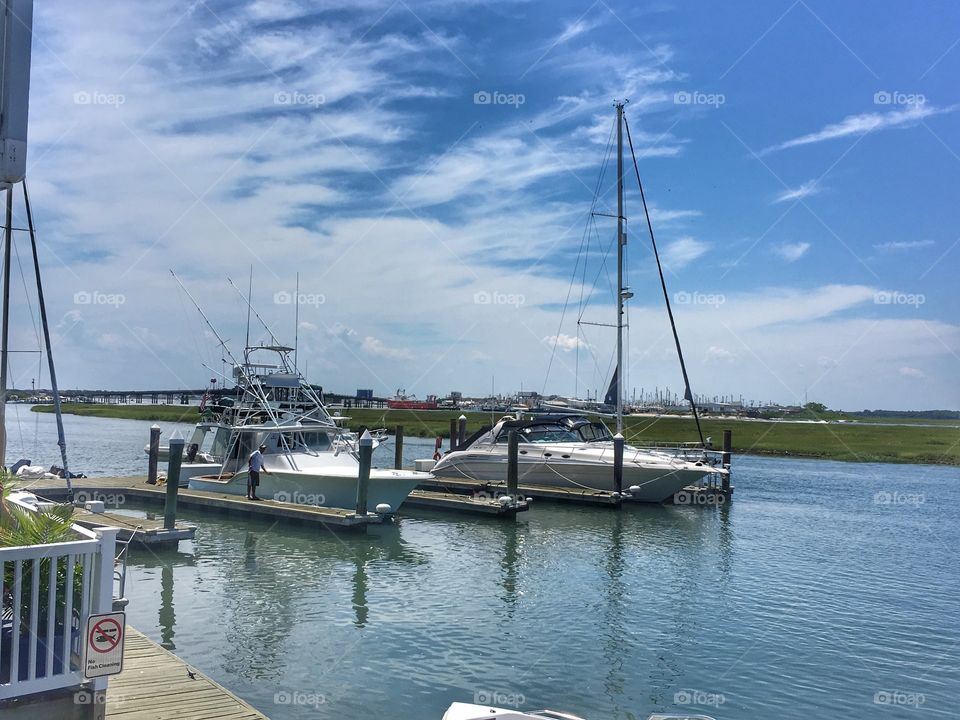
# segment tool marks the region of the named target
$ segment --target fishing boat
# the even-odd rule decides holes
[[[425,401],[417,400],[415,396],[407,396],[402,389],[398,389],[397,393],[394,397],[387,400],[388,409],[423,410],[434,410],[438,408],[437,396],[429,395]]]
[[[508,459],[508,437],[511,430],[517,431],[519,442],[518,466],[520,483],[531,485],[625,492],[638,501],[660,503],[673,497],[687,486],[719,484],[729,472],[706,447],[691,390],[646,205],[644,198],[643,203],[686,389],[686,399],[690,402],[700,441],[700,448],[675,451],[624,445],[622,486],[616,489],[614,475],[614,437],[602,422],[589,420],[584,414],[555,413],[524,420],[522,413],[502,419],[492,427],[483,428],[460,447],[440,458],[432,470],[433,475],[454,479],[467,479],[495,485],[505,485]],[[616,105],[617,159],[617,294],[615,327],[617,332],[616,361],[603,403],[615,419],[617,438],[622,439],[625,409],[622,388],[623,347],[625,302],[634,296],[625,284],[624,249],[626,244],[623,176],[623,132],[625,127],[632,152],[632,144],[622,102]],[[591,216],[604,214],[591,212]]]
[[[300,504],[349,509],[356,507],[361,439],[340,424],[345,418],[334,418],[325,407],[316,389],[296,370],[295,347],[282,346],[270,332],[274,344],[245,347],[241,363],[234,359],[225,343],[188,292],[183,288],[233,363],[233,377],[237,385],[236,398],[223,398],[209,407],[208,418],[198,424],[181,467],[189,488],[243,496],[247,494],[248,456],[263,445],[264,470],[257,493],[264,499]],[[396,512],[416,485],[432,478],[429,473],[375,468],[370,471],[367,497],[369,505],[384,513]]]

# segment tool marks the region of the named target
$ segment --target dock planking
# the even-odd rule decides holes
[[[521,484],[518,488],[518,493],[528,498],[549,500],[554,501],[617,507],[629,497],[620,498],[611,492],[589,489],[554,487]],[[445,478],[436,478],[420,484],[420,489],[494,498],[507,493],[506,485],[469,480],[460,480]]]
[[[179,488],[177,496],[178,507],[206,511],[219,512],[235,516],[273,520],[281,520],[363,531],[369,525],[376,525],[389,521],[385,516],[373,513],[359,515],[352,510],[285,503],[265,499],[258,502],[252,502],[241,496],[184,488]],[[166,496],[166,487],[147,484],[144,476],[111,478],[102,477],[75,479],[73,483],[75,497],[83,493],[88,500],[104,499],[109,503],[128,499],[164,504]],[[53,500],[66,499],[67,492],[63,479],[45,479],[32,482],[19,488]]]
[[[433,509],[500,517],[515,517],[518,512],[524,512],[530,509],[526,499],[519,499],[508,504],[501,504],[496,495],[474,496],[454,492],[418,489],[413,491],[404,503],[404,507]]]
[[[106,695],[106,717],[118,720],[268,720],[267,716],[128,625],[124,648],[123,670],[120,674],[109,679]]]

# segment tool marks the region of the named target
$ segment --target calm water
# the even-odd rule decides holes
[[[492,696],[527,709],[554,706],[595,718],[644,718],[651,712],[703,713],[724,719],[956,717],[960,706],[960,572],[960,473],[954,468],[853,464],[744,457],[735,460],[737,499],[727,507],[638,507],[619,512],[538,504],[516,523],[409,510],[395,526],[358,536],[185,514],[201,525],[196,540],[173,552],[136,551],[130,571],[128,616],[131,623],[274,718],[362,718],[386,708],[397,717],[439,719],[448,703]],[[147,423],[68,417],[73,465],[89,474],[142,471]],[[40,422],[37,447],[55,459],[52,417]],[[410,456],[430,454],[421,443]],[[18,432],[10,415],[11,443]]]

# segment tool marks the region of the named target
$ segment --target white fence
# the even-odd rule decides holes
[[[0,700],[79,685],[85,682],[82,667],[83,636],[89,615],[111,612],[113,599],[114,561],[117,528],[103,528],[92,531],[73,525],[78,539],[70,542],[19,547],[0,548],[0,596],[3,615],[0,636]],[[106,677],[91,681],[94,689],[106,689]],[[31,508],[15,501],[11,501],[27,510]]]

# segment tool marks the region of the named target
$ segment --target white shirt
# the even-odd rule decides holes
[[[264,466],[264,459],[259,449],[251,454],[249,458],[249,470],[253,472],[260,472]]]

